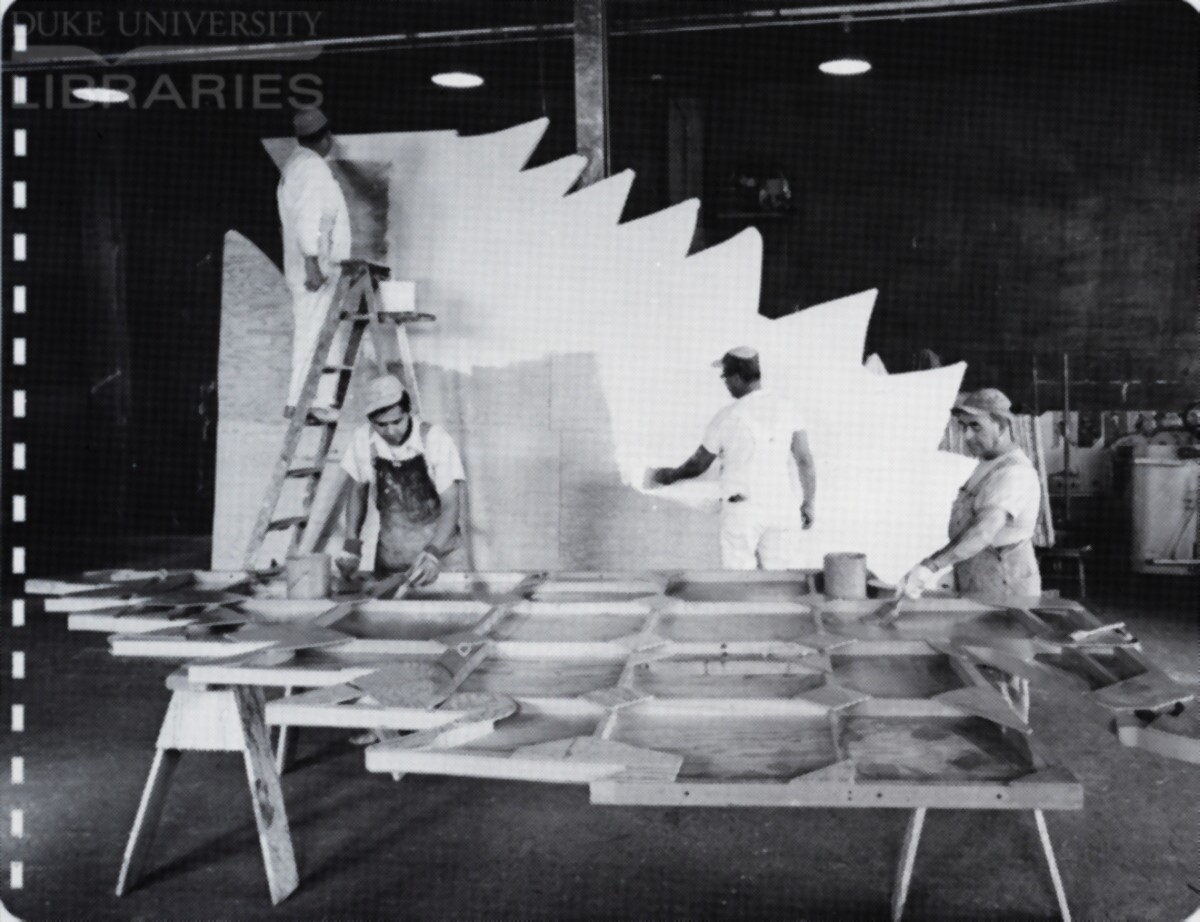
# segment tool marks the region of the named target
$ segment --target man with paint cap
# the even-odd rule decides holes
[[[707,428],[701,445],[683,465],[675,468],[659,468],[652,472],[652,482],[663,485],[700,476],[720,457],[722,567],[729,569],[785,569],[799,567],[800,532],[813,524],[816,487],[815,467],[804,429],[794,408],[785,399],[762,387],[759,354],[747,345],[733,348],[712,365],[722,369],[722,379],[735,402],[719,411]]]
[[[277,195],[283,242],[285,279],[292,296],[294,331],[291,376],[285,415],[290,415],[298,399],[319,332],[330,307],[340,271],[340,263],[350,257],[351,247],[350,221],[345,197],[326,159],[333,148],[334,139],[327,119],[319,108],[303,108],[294,113],[293,125],[298,145],[282,168]],[[313,405],[326,408],[332,403],[336,385],[333,376],[323,376]]]
[[[951,511],[948,543],[909,571],[899,586],[901,592],[914,599],[936,584],[938,571],[953,565],[956,588],[961,594],[992,597],[1041,595],[1041,578],[1032,542],[1041,503],[1041,485],[1035,468],[1014,440],[1011,402],[1000,390],[989,388],[961,395],[951,412],[963,429],[967,450],[980,461],[956,498]]]
[[[425,585],[436,579],[442,568],[465,570],[465,554],[458,520],[465,473],[455,442],[441,427],[422,421],[412,413],[410,397],[396,377],[388,375],[375,378],[367,386],[364,408],[369,422],[355,430],[338,467],[326,474],[333,482],[321,485],[322,509],[314,508],[310,521],[315,525],[303,535],[298,552],[311,553],[346,487],[350,486],[345,537],[336,564],[345,575],[354,574],[360,563],[362,545],[360,537],[367,510],[369,489],[373,484],[380,525],[374,567],[377,577],[406,572],[413,585]]]

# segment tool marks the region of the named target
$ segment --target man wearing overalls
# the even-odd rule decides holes
[[[384,375],[371,381],[366,391],[365,411],[369,422],[355,431],[343,455],[338,473],[350,480],[346,534],[336,565],[348,576],[360,565],[362,526],[366,516],[370,485],[374,484],[379,521],[375,574],[382,577],[406,571],[409,581],[418,587],[434,581],[442,569],[465,570],[465,555],[459,524],[460,495],[465,481],[463,465],[453,440],[442,428],[420,420],[411,411],[410,398],[397,377]]]
[[[1000,390],[989,388],[960,396],[952,411],[963,430],[966,448],[980,461],[960,491],[952,507],[949,525],[949,543],[914,567],[902,580],[901,592],[913,599],[937,583],[937,572],[953,565],[956,589],[960,594],[995,598],[1007,596],[1040,596],[1041,578],[1032,542],[1041,502],[1041,487],[1035,468],[1013,438],[1013,416],[1009,399]]]

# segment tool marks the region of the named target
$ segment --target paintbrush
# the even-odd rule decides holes
[[[883,625],[891,625],[898,619],[901,607],[906,598],[902,593],[878,608],[874,613]]]

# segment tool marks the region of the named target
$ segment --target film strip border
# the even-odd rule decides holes
[[[13,117],[27,97],[26,77],[11,73],[5,81],[9,96],[3,131],[6,157],[4,192],[7,200],[3,286],[7,309],[1,324],[6,405],[0,423],[4,428],[0,442],[4,457],[0,477],[3,481],[4,508],[0,513],[4,533],[6,621],[3,629],[9,643],[2,644],[9,652],[6,734],[10,745],[4,747],[11,755],[0,783],[8,789],[4,799],[8,861],[2,889],[16,892],[26,886],[22,844],[26,834],[24,802],[25,762],[22,753],[22,736],[25,730],[28,685],[26,681],[26,602],[24,591],[26,568],[25,526],[26,522],[27,343],[26,334],[27,291],[25,283],[28,252],[27,226],[28,190],[24,175],[30,141],[28,129]],[[14,53],[25,51],[28,39],[27,26],[10,23],[8,32]]]

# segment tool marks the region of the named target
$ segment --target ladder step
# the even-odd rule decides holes
[[[347,364],[331,364],[323,367],[323,373],[335,373],[350,372],[354,370],[355,365]]]
[[[310,410],[305,419],[305,425],[310,426],[336,426],[338,422],[340,414],[335,410],[331,409],[323,409],[319,411]]]
[[[285,530],[299,524],[304,524],[307,520],[307,516],[296,516],[288,517],[270,522],[268,526],[268,531],[278,531]]]
[[[382,323],[387,322],[399,324],[414,322],[435,321],[437,316],[423,312],[377,312],[376,317],[378,322]],[[369,314],[361,312],[347,312],[340,313],[341,320],[347,320],[357,323],[365,323],[370,322],[372,318]]]
[[[289,469],[285,475],[289,478],[293,478],[297,479],[304,478],[308,478],[319,475],[323,469],[316,466],[302,467]]]

